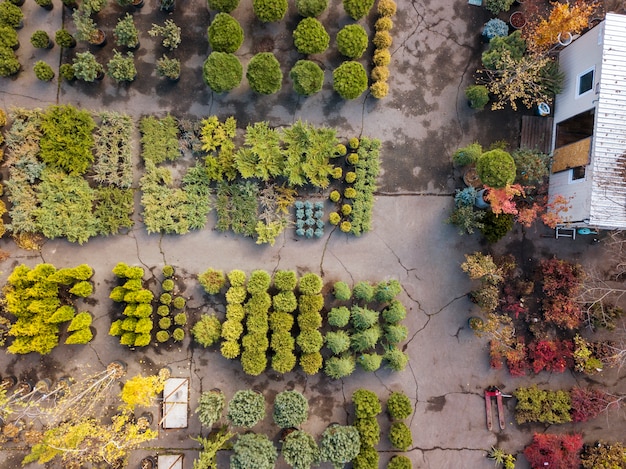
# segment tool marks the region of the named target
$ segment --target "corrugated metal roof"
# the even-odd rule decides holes
[[[608,12],[604,24],[602,62],[599,80],[600,89],[595,121],[592,155],[592,186],[589,224],[593,226],[618,229],[626,229],[626,57],[626,16]]]

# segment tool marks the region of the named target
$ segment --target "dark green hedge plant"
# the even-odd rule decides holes
[[[272,52],[262,52],[253,56],[248,65],[246,77],[252,90],[265,95],[276,93],[281,89],[283,76],[280,68],[280,64]]]
[[[355,24],[344,26],[337,34],[336,40],[338,49],[341,54],[351,59],[357,59],[361,57],[367,48],[368,44],[368,35],[364,28],[361,25]]]
[[[6,47],[0,47],[0,76],[7,77],[16,74],[20,70],[21,66],[14,52],[10,48]]]
[[[328,6],[328,0],[296,0],[296,7],[299,14],[304,17],[316,17],[320,15]]]
[[[208,0],[208,8],[212,10],[217,10],[217,11],[229,13],[235,9],[239,5],[239,0]]]
[[[253,0],[253,10],[258,19],[263,22],[274,22],[282,20],[287,12],[288,4],[287,0]]]
[[[37,61],[34,66],[33,70],[37,78],[42,81],[50,81],[54,78],[55,74],[51,66],[44,61]]]
[[[362,64],[354,61],[346,61],[333,71],[333,88],[343,99],[354,99],[358,97],[367,89],[368,81],[367,74]]]
[[[241,82],[243,75],[243,68],[238,58],[232,54],[220,52],[212,52],[203,64],[203,78],[205,83],[216,93],[221,93],[229,91],[237,87]]]
[[[237,20],[227,13],[218,13],[207,30],[208,39],[210,45],[213,50],[219,52],[232,53],[238,50],[244,39],[244,34],[243,29]]]
[[[293,33],[294,43],[295,46],[298,51],[303,54],[315,54],[324,52],[329,47],[330,37],[321,22],[314,18],[307,17],[300,21]]]

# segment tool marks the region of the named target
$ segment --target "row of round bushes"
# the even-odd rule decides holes
[[[185,335],[184,327],[187,322],[187,314],[182,309],[186,306],[186,301],[183,297],[174,295],[176,286],[174,280],[174,271],[173,267],[169,265],[165,265],[162,270],[164,279],[161,285],[162,292],[159,298],[160,305],[157,308],[159,330],[155,337],[158,343],[163,343],[168,341],[170,337],[176,342],[180,342],[184,339]],[[172,316],[172,308],[180,311]],[[173,326],[173,331],[169,332]]]
[[[392,43],[392,38],[390,32],[393,27],[392,17],[395,15],[397,7],[394,0],[380,0],[378,6],[378,13],[379,17],[375,24],[375,34],[373,40],[375,46],[374,59],[374,67],[371,75],[373,82],[370,88],[370,93],[374,98],[381,99],[387,95],[389,89],[387,81],[389,76],[389,71],[387,67],[390,62],[390,54],[389,49]]]
[[[243,75],[243,68],[238,58],[233,53],[217,52],[212,52],[204,63],[203,70],[203,77],[205,82],[214,92],[221,93],[229,91],[240,85]],[[251,89],[263,95],[269,95],[277,92],[281,89],[283,76],[279,63],[273,53],[264,52],[254,55],[248,65],[246,76]],[[354,99],[361,95],[367,88],[368,81],[367,74],[363,65],[355,61],[347,61],[333,71],[333,88],[345,99]],[[307,60],[299,60],[290,71],[290,77],[293,81],[295,92],[305,96],[309,96],[321,90],[324,79],[324,73],[317,63]]]
[[[253,10],[258,19],[263,22],[274,22],[283,19],[287,11],[288,5],[287,0],[253,0]],[[296,0],[295,4],[299,14],[304,17],[316,17],[322,14],[328,8],[328,0]],[[353,19],[358,20],[366,16],[370,11],[374,4],[374,0],[343,0],[343,6],[346,13]],[[232,12],[239,5],[239,0],[208,0],[208,6],[210,9],[228,13]]]

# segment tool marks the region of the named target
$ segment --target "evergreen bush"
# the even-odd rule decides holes
[[[282,20],[287,12],[288,4],[287,0],[253,0],[253,10],[258,19],[263,22],[274,22]]]
[[[52,42],[49,36],[46,31],[40,30],[36,30],[31,36],[30,41],[34,48],[49,48]]]
[[[403,391],[396,391],[392,392],[387,402],[387,411],[389,415],[392,420],[403,420],[407,418],[411,415],[413,411],[413,407],[410,399],[406,395]]]
[[[296,0],[296,7],[299,14],[304,17],[316,17],[320,15],[328,6],[328,0]]]
[[[218,342],[221,335],[222,325],[217,317],[213,314],[209,315],[203,314],[198,322],[192,328],[191,332],[196,342],[205,347],[211,346]]]
[[[221,93],[229,91],[237,87],[241,82],[243,75],[243,68],[239,60],[235,55],[221,52],[212,52],[203,64],[203,78],[205,83],[216,93]]]
[[[308,469],[313,465],[319,464],[320,460],[320,450],[314,438],[309,434],[303,431],[298,430],[290,433],[286,436],[282,444],[281,452],[286,462],[295,469]]]
[[[320,446],[321,452],[321,460],[326,461],[331,463],[335,469],[340,469],[355,458],[359,452],[360,448],[360,439],[357,429],[351,426],[332,425],[323,432]]]
[[[246,77],[252,90],[265,95],[276,93],[281,89],[283,76],[280,68],[280,64],[272,52],[261,52],[252,57],[247,67]]]
[[[43,61],[37,61],[35,64],[33,69],[37,78],[42,81],[50,81],[54,78],[55,74],[51,66]]]
[[[218,13],[210,25],[207,32],[209,43],[213,51],[228,53],[233,53],[239,49],[244,39],[244,34],[243,29],[237,20],[227,13]]]
[[[294,44],[299,53],[308,55],[322,53],[329,47],[330,37],[323,25],[316,18],[307,17],[300,21],[293,33]]]
[[[230,459],[230,469],[269,469],[273,469],[278,455],[277,451],[273,444],[266,435],[251,433],[240,435],[233,446],[233,454]]]
[[[228,404],[227,417],[234,426],[238,426],[246,428],[251,428],[264,418],[265,414],[265,400],[263,395],[252,390],[238,390]]]
[[[293,390],[291,391],[283,391],[277,394],[274,401],[273,419],[277,426],[284,428],[299,427],[307,420],[309,407],[307,399],[298,391]]]
[[[198,406],[195,411],[201,424],[205,427],[210,429],[221,417],[226,401],[224,393],[221,391],[206,391],[201,394],[198,402]]]
[[[209,9],[229,13],[235,9],[239,5],[239,0],[208,0],[208,5]]]
[[[332,379],[340,379],[350,375],[354,371],[355,367],[355,358],[351,355],[345,355],[337,357],[332,357],[327,360],[324,366],[324,373]]]
[[[346,61],[333,71],[333,88],[343,99],[354,99],[361,95],[367,88],[368,82],[367,74],[364,68],[360,63],[353,61]]]
[[[401,451],[405,451],[410,448],[413,443],[411,431],[404,422],[394,422],[391,426],[389,433],[389,439],[393,447]]]
[[[337,34],[336,40],[338,49],[341,54],[351,59],[357,59],[361,57],[367,48],[368,44],[368,35],[364,28],[361,25],[355,24],[344,26]]]
[[[476,169],[481,180],[485,185],[496,189],[504,187],[513,183],[516,176],[516,168],[515,163],[511,155],[506,151],[499,149],[495,149],[483,153],[478,159],[476,163]]]
[[[346,13],[353,19],[358,20],[366,16],[374,5],[374,0],[343,0],[343,6]]]

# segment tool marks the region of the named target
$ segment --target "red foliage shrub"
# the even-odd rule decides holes
[[[578,469],[580,466],[580,454],[583,444],[582,436],[579,434],[567,435],[545,434],[535,433],[533,437],[533,442],[525,448],[524,454],[533,469],[544,469],[547,467],[551,469]]]
[[[509,373],[513,376],[525,376],[528,368],[527,355],[527,349],[523,340],[518,339],[515,349],[509,350],[506,354],[506,362]]]
[[[570,391],[571,401],[571,414],[573,422],[584,422],[594,418],[611,404],[611,398],[604,391],[575,387]]]
[[[533,372],[536,374],[544,370],[548,371],[561,373],[573,366],[573,342],[568,340],[559,341],[542,341],[534,342],[529,345],[529,351],[528,356],[532,366]]]
[[[543,278],[543,291],[546,297],[543,304],[544,319],[562,328],[569,329],[575,329],[580,326],[582,319],[582,311],[574,299],[581,287],[584,275],[581,265],[553,258],[548,260],[542,260],[540,265]]]
[[[499,342],[495,340],[490,340],[490,366],[495,369],[501,369],[504,363],[504,358],[503,353],[502,346]]]

